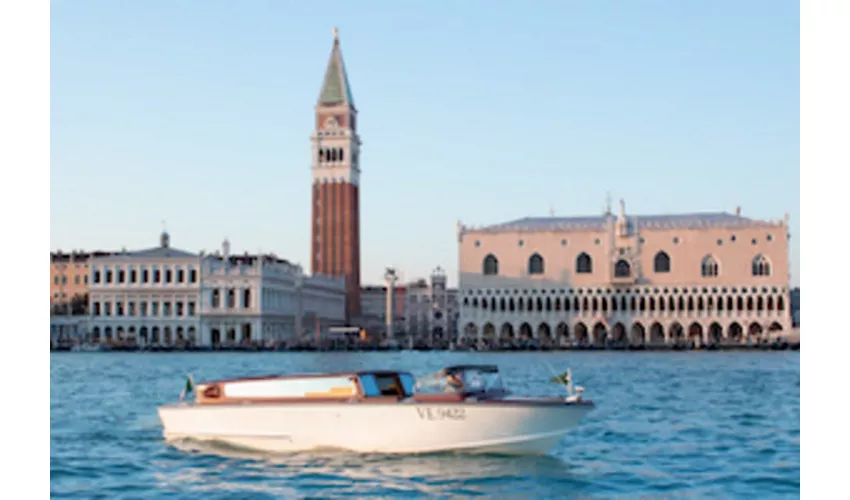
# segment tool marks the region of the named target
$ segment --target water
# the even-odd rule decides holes
[[[684,495],[701,498],[767,498],[800,497],[800,356],[798,352],[648,352],[497,353],[404,352],[398,353],[51,353],[51,489],[53,496],[75,498],[318,498],[418,498],[483,496],[503,498],[666,497]],[[183,445],[180,449],[163,444],[155,407],[177,399],[188,372],[201,379],[292,371],[328,371],[375,367],[406,369],[417,375],[433,372],[450,363],[498,363],[510,388],[537,395],[562,390],[550,381],[549,362],[558,372],[571,366],[576,383],[585,387],[585,396],[597,402],[597,409],[547,457],[372,456],[338,453],[276,455],[247,453],[218,446]]]

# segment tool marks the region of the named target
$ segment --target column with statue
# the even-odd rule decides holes
[[[395,285],[398,279],[396,271],[393,267],[387,267],[384,274],[384,278],[387,285],[385,318],[386,322],[386,334],[387,340],[393,339],[394,333],[393,323],[394,319],[393,317],[394,295]]]

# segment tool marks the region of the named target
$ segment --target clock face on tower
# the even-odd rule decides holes
[[[324,124],[324,128],[327,129],[337,129],[339,126],[339,121],[336,116],[330,116],[325,120]]]

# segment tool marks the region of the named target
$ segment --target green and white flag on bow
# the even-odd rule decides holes
[[[194,382],[191,374],[188,374],[185,383],[184,387],[181,392],[180,401],[184,401],[185,397],[194,391]]]
[[[559,375],[554,376],[550,379],[552,383],[553,382],[558,383],[566,385],[570,383],[570,375],[569,371],[565,371],[565,372]]]

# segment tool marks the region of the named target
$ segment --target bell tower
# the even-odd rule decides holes
[[[312,148],[312,210],[311,273],[333,276],[344,276],[346,281],[346,315],[349,322],[360,313],[360,289],[359,166],[361,141],[357,133],[357,113],[341,52],[337,28],[333,32],[334,40],[318,101],[315,107],[315,128],[311,136]]]

